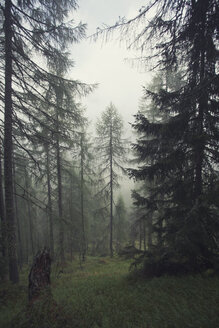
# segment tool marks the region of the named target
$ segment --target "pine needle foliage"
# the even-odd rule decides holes
[[[162,257],[168,263],[175,263],[180,271],[199,271],[209,267],[214,267],[218,270],[218,239],[219,225],[218,204],[215,198],[218,187],[218,166],[219,124],[218,62],[219,56],[218,52],[219,14],[219,5],[215,0],[203,1],[161,1],[155,1],[157,7],[155,16],[145,28],[145,33],[135,39],[134,43],[139,44],[141,38],[153,37],[155,55],[158,60],[158,65],[166,69],[176,70],[183,64],[185,72],[185,84],[177,90],[163,89],[153,92],[145,91],[145,95],[150,98],[161,113],[166,114],[166,118],[156,122],[152,121],[140,112],[135,116],[136,120],[133,126],[139,135],[137,142],[133,147],[137,154],[140,166],[130,171],[131,176],[138,180],[155,182],[147,195],[138,200],[139,205],[144,204],[155,209],[162,208],[160,218],[163,222],[163,247],[156,250],[157,260],[156,265],[160,266],[162,274],[169,273],[172,269],[167,264],[166,269],[162,270]],[[142,19],[149,11],[148,6],[136,19]],[[151,257],[146,255],[146,263],[151,263]],[[160,33],[160,42],[154,37]],[[142,41],[143,49],[146,44]]]
[[[53,72],[55,67],[60,67],[61,72],[66,72],[72,62],[68,58],[67,48],[69,44],[79,42],[85,35],[86,25],[81,23],[77,24],[69,16],[70,10],[77,10],[77,1],[73,0],[68,1],[64,0],[59,1],[43,0],[17,0],[15,1],[7,0],[0,4],[0,41],[3,54],[0,58],[0,67],[1,71],[0,82],[0,107],[5,116],[4,121],[4,153],[5,187],[6,218],[8,234],[9,273],[11,281],[18,282],[18,275],[16,253],[16,244],[15,223],[13,207],[13,185],[12,162],[12,144],[22,148],[22,145],[16,137],[16,131],[18,131],[26,138],[32,139],[32,135],[29,123],[33,121],[37,124],[43,124],[43,118],[48,119],[49,116],[44,109],[48,107],[48,99],[45,98],[45,93],[49,88],[50,85],[57,86],[62,82],[67,80],[59,72],[52,73],[47,70],[47,66]],[[68,81],[68,83],[75,92],[84,93],[91,88],[77,81]],[[52,117],[49,122],[53,122]]]
[[[104,191],[107,196],[110,200],[110,242],[110,253],[113,257],[113,204],[114,200],[113,193],[115,188],[119,186],[118,180],[119,180],[118,170],[122,171],[124,174],[125,170],[123,167],[125,160],[126,149],[124,141],[122,138],[123,128],[123,122],[115,106],[111,103],[102,114],[101,119],[97,123],[97,146],[98,144],[97,152],[100,159],[99,163],[101,169],[100,174],[101,177],[105,178],[105,182]]]

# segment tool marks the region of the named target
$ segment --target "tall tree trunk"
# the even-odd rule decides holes
[[[12,160],[12,16],[11,12],[12,8],[12,4],[11,0],[5,0],[5,23],[4,27],[5,33],[5,107],[4,130],[4,162],[5,184],[5,201],[6,217],[7,233],[8,249],[9,271],[9,277],[12,282],[16,284],[19,280],[17,257],[16,242],[15,224],[14,213],[13,190]]]
[[[162,237],[163,233],[162,234],[163,230],[163,222],[161,219],[158,223],[158,227],[157,238],[157,245],[160,249],[163,245],[163,241]]]
[[[70,176],[70,205],[69,203],[70,207],[69,209],[70,211],[71,222],[70,237],[70,250],[71,262],[73,259],[73,241],[74,227],[74,223],[73,206],[73,178],[71,173]]]
[[[140,218],[139,225],[139,247],[141,251],[142,248],[142,221]]]
[[[14,194],[15,212],[15,220],[17,225],[17,229],[18,247],[18,263],[21,270],[23,263],[23,250],[22,246],[21,235],[20,222],[18,212],[17,196],[16,187],[16,176],[15,163],[13,160],[13,173],[14,179],[13,183],[14,187]]]
[[[194,41],[192,57],[193,67],[193,88],[195,89],[198,82],[201,89],[198,99],[197,125],[197,139],[194,150],[195,156],[195,175],[194,198],[194,202],[199,201],[199,198],[202,193],[203,183],[203,165],[205,142],[203,137],[204,127],[204,112],[208,105],[207,89],[203,87],[203,82],[205,78],[205,73],[207,68],[206,57],[206,50],[207,46],[206,39],[206,14],[208,6],[209,1],[207,0],[206,1],[197,3],[195,2],[192,3],[194,12],[199,8],[199,16],[200,18],[197,36],[195,37]]]
[[[194,201],[198,206],[198,215],[201,227],[201,231],[205,230],[204,236],[200,236],[200,232],[196,234],[196,241],[195,241],[199,248],[199,252],[205,257],[209,257],[209,245],[206,245],[206,234],[212,241],[212,234],[208,232],[208,227],[206,223],[202,221],[202,209],[200,205],[203,201],[200,196],[202,195],[203,191],[203,175],[205,151],[205,145],[206,141],[204,123],[205,125],[205,114],[208,110],[208,90],[205,79],[208,74],[208,71],[211,66],[211,60],[207,57],[209,56],[208,47],[209,47],[207,39],[208,30],[206,30],[206,25],[207,13],[209,1],[207,0],[202,3],[197,4],[199,7],[200,14],[199,15],[200,19],[199,30],[199,37],[196,41],[196,46],[198,49],[198,57],[195,58],[195,60],[199,60],[199,74],[197,74],[199,87],[198,103],[197,120],[197,130],[195,150],[195,176],[194,197]]]
[[[31,246],[32,256],[36,255],[35,254],[34,246],[33,229],[33,222],[32,218],[31,207],[29,193],[29,188],[28,175],[26,165],[25,167],[25,187],[27,195],[27,204],[28,216],[29,226],[30,238]]]
[[[111,122],[110,129],[110,256],[113,257],[113,157],[112,140],[112,124]]]
[[[82,260],[85,261],[86,249],[86,244],[85,231],[85,227],[84,210],[84,156],[83,133],[81,133],[81,139],[80,143],[81,149],[81,216],[82,234]]]
[[[60,148],[59,143],[59,139],[58,137],[57,144],[57,171],[58,189],[58,204],[59,222],[60,226],[59,227],[59,239],[60,255],[60,259],[62,263],[65,261],[64,248],[64,232],[63,217],[62,198],[62,184],[61,167]]]
[[[207,97],[206,90],[201,90],[201,95],[199,99],[198,120],[198,141],[196,150],[196,154],[195,181],[195,200],[199,198],[202,193],[203,183],[202,173],[203,167],[204,150],[205,144],[204,146],[203,129],[204,111],[208,105],[207,102]],[[204,68],[205,62],[204,64],[205,58],[204,51],[201,54],[201,65],[200,84],[204,78]]]
[[[1,245],[2,255],[3,259],[4,267],[7,268],[8,265],[7,260],[8,260],[7,253],[7,240],[6,229],[5,210],[4,197],[3,188],[3,184],[2,165],[2,149],[0,144],[0,210],[1,228]],[[7,280],[8,272],[7,274],[7,269],[5,269],[4,272],[3,279],[6,280]]]
[[[25,255],[24,260],[25,258],[25,263],[28,264],[29,262],[29,247],[30,249],[29,242],[29,228],[28,230],[29,221],[27,215],[24,219],[25,224],[24,229],[24,235],[25,251]]]
[[[53,225],[53,216],[52,209],[51,190],[51,186],[50,167],[50,162],[49,145],[47,144],[45,145],[46,155],[46,164],[47,182],[48,201],[48,208],[49,226],[49,234],[50,246],[51,258],[53,261],[54,257],[54,244]]]
[[[2,165],[2,149],[0,145],[0,209],[1,227],[1,234],[2,246],[1,244],[2,250],[2,255],[5,260],[6,260],[7,254],[7,248],[6,229],[5,212],[4,199],[3,188],[3,184]]]
[[[144,251],[146,251],[146,226],[145,219],[143,219],[143,239],[144,247]]]
[[[60,144],[59,135],[59,111],[62,105],[62,101],[63,95],[62,91],[57,88],[56,91],[56,101],[57,105],[56,112],[56,146],[57,166],[57,172],[58,192],[58,203],[59,223],[59,235],[60,259],[61,263],[65,263],[64,244],[64,230],[63,217],[62,196],[62,185],[61,164]]]
[[[148,239],[147,237],[148,245],[147,244],[148,248],[149,252],[152,248],[152,238],[153,224],[153,220],[152,216],[149,216],[147,221],[148,221],[147,225],[148,229],[147,228],[148,232]]]

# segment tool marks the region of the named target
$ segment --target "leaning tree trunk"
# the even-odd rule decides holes
[[[4,162],[5,184],[5,203],[6,217],[7,233],[8,249],[9,271],[9,278],[13,283],[17,283],[19,280],[18,268],[17,259],[16,240],[15,225],[14,213],[13,190],[12,160],[12,14],[11,12],[12,8],[12,4],[11,0],[5,0],[5,12],[4,10],[5,18],[4,30],[5,32],[5,106],[4,129]]]

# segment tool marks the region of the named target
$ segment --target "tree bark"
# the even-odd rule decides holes
[[[147,244],[149,252],[152,248],[152,235],[153,225],[153,221],[152,216],[147,219],[148,223],[147,225],[148,229],[148,238],[147,242],[148,240],[148,246]]]
[[[13,183],[14,189],[14,195],[15,213],[15,220],[17,225],[17,229],[18,247],[18,261],[19,267],[21,270],[23,263],[23,251],[21,237],[20,220],[19,221],[18,208],[17,200],[16,189],[16,176],[15,163],[13,160],[13,173],[14,179]]]
[[[141,251],[142,248],[142,221],[140,218],[139,225],[139,247]]]
[[[29,274],[29,285],[28,287],[29,301],[32,301],[40,296],[41,291],[50,285],[50,281],[51,261],[49,251],[45,248],[43,251],[38,253],[34,259],[34,261],[31,270]]]
[[[48,208],[49,226],[49,234],[50,246],[51,258],[54,259],[54,244],[53,225],[53,216],[52,209],[51,190],[51,186],[50,167],[50,161],[49,148],[48,144],[45,145],[46,155],[46,164],[47,182],[48,201]]]
[[[157,240],[157,244],[160,249],[163,245],[162,233],[163,229],[163,222],[161,219],[158,223],[158,227]]]
[[[70,254],[71,262],[73,259],[73,241],[74,227],[73,229],[74,223],[73,206],[73,178],[71,173],[70,176],[70,202],[69,206],[71,221],[70,238]]]
[[[5,260],[7,256],[7,247],[6,230],[5,211],[4,201],[3,186],[2,166],[2,151],[0,146],[0,208],[1,226],[1,230],[2,248],[2,255]]]
[[[207,91],[202,84],[205,78],[205,74],[207,69],[206,56],[207,43],[206,42],[206,14],[208,6],[208,1],[206,0],[205,2],[197,4],[194,1],[193,6],[193,10],[197,10],[197,6],[199,6],[200,17],[199,26],[199,31],[194,41],[194,49],[192,54],[193,66],[193,77],[194,81],[193,86],[195,88],[198,82],[201,87],[201,91],[198,100],[197,125],[197,140],[194,151],[195,153],[195,175],[194,198],[194,202],[199,201],[199,198],[202,193],[203,185],[203,162],[204,156],[205,142],[203,137],[204,129],[204,112],[208,106],[208,100]]]
[[[29,188],[28,175],[26,165],[25,167],[25,187],[27,195],[27,204],[28,216],[29,226],[30,238],[31,246],[32,256],[36,255],[35,254],[34,243],[33,232],[34,226],[33,228],[33,223],[31,211],[31,206],[29,196]]]
[[[86,250],[86,246],[85,229],[84,211],[84,157],[83,140],[83,133],[81,133],[81,139],[80,143],[81,149],[81,216],[82,234],[82,260],[85,261]]]
[[[63,217],[62,196],[62,185],[61,164],[60,146],[59,133],[59,111],[62,105],[62,101],[63,95],[62,91],[58,90],[59,86],[56,90],[56,101],[57,105],[56,110],[56,144],[57,164],[57,171],[58,191],[58,202],[59,222],[59,235],[60,259],[61,263],[65,263],[64,244],[64,230]]]
[[[17,257],[15,225],[14,211],[13,192],[13,185],[12,162],[12,96],[12,29],[12,16],[11,12],[12,8],[12,4],[11,0],[5,0],[5,23],[4,27],[5,33],[5,107],[4,130],[4,162],[5,184],[5,204],[6,216],[7,234],[8,248],[9,270],[9,278],[13,283],[17,283],[19,279]]]
[[[146,226],[145,219],[143,219],[143,237],[144,251],[146,251]]]
[[[112,123],[111,121],[110,130],[110,256],[113,257],[113,157],[112,140]]]
[[[195,178],[196,176],[195,183],[195,200],[199,198],[202,193],[203,183],[202,172],[203,168],[204,148],[205,147],[203,139],[203,131],[204,109],[208,106],[207,102],[206,91],[202,89],[201,95],[199,99],[198,120],[198,142],[196,150],[196,157]],[[200,84],[204,78],[204,50],[201,54],[201,65]]]

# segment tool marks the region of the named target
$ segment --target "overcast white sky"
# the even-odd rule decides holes
[[[89,40],[84,40],[77,45],[74,45],[72,49],[72,57],[75,62],[75,67],[72,71],[71,77],[87,83],[99,83],[98,89],[81,102],[87,107],[87,115],[92,122],[95,123],[100,114],[111,102],[115,105],[125,121],[125,125],[127,130],[127,122],[133,121],[133,115],[137,113],[139,100],[142,95],[142,86],[149,82],[150,76],[148,73],[139,71],[136,67],[134,68],[124,59],[128,57],[133,57],[135,54],[126,50],[125,45],[120,45],[118,41],[114,40],[104,44],[100,38],[96,43]],[[145,4],[145,0],[78,0],[79,7],[77,15],[82,22],[88,24],[87,35],[91,35],[95,32],[97,27],[101,27],[104,23],[108,25],[112,25],[117,21],[119,16],[133,17],[137,14],[139,9]]]
[[[110,42],[103,44],[101,38],[96,42],[92,42],[88,39],[83,41],[78,44],[73,46],[71,51],[73,60],[75,61],[75,67],[73,68],[71,78],[76,79],[86,83],[98,83],[99,85],[95,91],[81,101],[86,106],[86,115],[92,123],[92,130],[94,130],[95,124],[102,111],[112,102],[116,106],[124,121],[125,132],[125,137],[131,138],[131,128],[128,122],[134,122],[133,115],[137,113],[138,109],[139,101],[142,95],[142,86],[149,83],[151,75],[142,69],[142,71],[132,66],[130,62],[125,61],[125,58],[133,58],[138,54],[126,50],[125,44],[121,45],[115,34],[115,39]],[[108,25],[112,25],[118,20],[119,16],[128,18],[135,17],[141,7],[145,4],[145,0],[78,0],[79,8],[75,17],[88,25],[87,32],[88,36],[96,32],[96,27],[101,27],[104,23]],[[122,194],[127,206],[132,203],[130,191],[134,188],[133,181],[126,178],[121,181],[121,189],[116,192]]]

